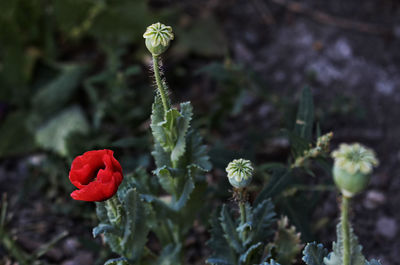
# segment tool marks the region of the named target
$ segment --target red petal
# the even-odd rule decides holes
[[[71,193],[71,197],[77,200],[92,201],[103,201],[113,196],[116,192],[123,179],[121,164],[113,157],[113,151],[105,149],[106,150],[99,150],[89,151],[80,156],[76,157],[72,163],[69,176],[71,183],[79,189]]]
[[[95,181],[90,183],[83,188],[79,190],[75,190],[75,191],[71,193],[71,197],[76,200],[89,201],[103,201],[108,199],[113,196],[116,192],[118,188],[118,185],[114,182],[113,181],[108,183],[102,183],[98,181]]]

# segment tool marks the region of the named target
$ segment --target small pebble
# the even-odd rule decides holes
[[[76,253],[77,250],[79,249],[80,245],[79,241],[75,238],[69,238],[65,240],[63,244],[63,249],[66,254],[70,255]]]
[[[376,229],[378,234],[388,239],[392,239],[396,237],[397,229],[397,224],[395,219],[394,218],[386,217],[380,217],[377,222],[376,225]]]
[[[363,203],[366,208],[369,209],[375,209],[379,206],[383,205],[386,201],[386,196],[382,192],[375,190],[370,190],[372,191],[368,191],[365,198]]]

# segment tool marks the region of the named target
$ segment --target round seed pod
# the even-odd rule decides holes
[[[170,44],[170,41],[174,39],[174,35],[170,26],[167,26],[158,22],[154,24],[153,24],[148,27],[147,26],[146,32],[142,35],[145,39],[145,44],[147,48],[152,54],[154,56],[158,56],[165,52],[168,48]]]
[[[338,149],[331,153],[334,159],[333,174],[335,183],[345,197],[352,197],[366,188],[370,180],[373,168],[379,164],[374,151],[358,143],[349,145],[347,144],[341,144]]]
[[[230,162],[226,168],[227,176],[230,183],[230,184],[236,188],[243,188],[247,187],[250,183],[252,179],[253,170],[254,170],[249,160],[241,159],[236,159],[231,162]]]

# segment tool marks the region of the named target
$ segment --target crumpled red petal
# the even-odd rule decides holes
[[[69,178],[72,184],[79,189],[71,193],[71,197],[76,200],[89,201],[103,201],[113,196],[117,191],[123,179],[122,169],[119,162],[113,157],[113,151],[105,149],[106,150],[99,150],[89,151],[80,156],[76,157],[72,163]]]

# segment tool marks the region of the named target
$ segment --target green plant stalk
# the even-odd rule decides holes
[[[349,204],[350,198],[347,197],[343,195],[342,197],[341,214],[342,231],[343,245],[343,265],[350,265],[350,237],[349,216]]]
[[[244,225],[247,221],[246,214],[245,203],[242,201],[240,201],[239,204],[241,219],[241,225]],[[243,240],[245,240],[247,236],[247,234],[245,230],[243,230]]]
[[[165,113],[170,109],[170,106],[168,100],[167,101],[166,89],[163,83],[160,75],[159,66],[159,57],[153,55],[153,66],[154,76],[156,81],[157,87],[161,97]]]
[[[166,87],[162,80],[160,73],[159,64],[160,64],[160,60],[159,56],[153,55],[153,69],[157,87],[161,98],[164,110],[164,114],[171,108],[168,97]],[[164,221],[162,225],[164,236],[166,236],[171,243],[178,244],[182,241],[183,236],[180,232],[179,226],[177,224],[171,223]],[[177,161],[171,161],[173,168],[178,168]],[[181,257],[181,264],[183,264],[183,253],[181,249],[179,256]],[[177,192],[175,191],[174,197],[177,198]]]

